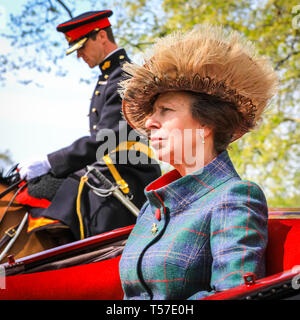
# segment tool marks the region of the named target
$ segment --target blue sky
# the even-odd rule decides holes
[[[58,77],[50,73],[40,73],[28,70],[24,70],[28,77],[34,77],[35,81],[41,84],[41,88],[35,84],[23,85],[19,84],[16,77],[9,75],[6,87],[0,87],[0,108],[1,112],[0,125],[0,153],[9,149],[13,162],[21,162],[30,158],[38,157],[68,145],[76,139],[88,134],[88,114],[90,99],[95,85],[92,81],[90,85],[78,81],[80,77],[88,79],[92,76],[91,69],[82,61],[77,59],[75,54],[64,57],[63,62],[69,72],[68,77]],[[4,31],[7,26],[6,22],[10,13],[19,11],[26,0],[0,1],[0,33]],[[0,48],[2,54],[14,50],[6,39],[0,36]],[[75,15],[92,9],[80,2]]]

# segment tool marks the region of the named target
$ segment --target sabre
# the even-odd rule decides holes
[[[87,166],[87,174],[92,173],[102,184],[105,189],[100,189],[88,184],[93,190],[93,192],[100,196],[105,197],[110,195],[111,194],[117,199],[126,207],[130,210],[130,212],[136,216],[137,217],[139,213],[140,210],[120,191],[118,186],[114,186],[111,181],[106,178],[99,170],[94,167],[90,166]]]

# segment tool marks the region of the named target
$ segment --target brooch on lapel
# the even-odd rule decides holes
[[[154,223],[153,222],[151,231],[153,236],[157,233],[158,229],[156,223]]]

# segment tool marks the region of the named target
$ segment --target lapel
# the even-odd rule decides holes
[[[177,170],[174,170],[164,175],[149,185],[145,190],[145,194],[150,203],[153,212],[160,207],[168,207],[170,213],[182,210],[186,205],[191,203],[207,194],[209,192],[214,192],[215,189],[227,181],[233,178],[240,179],[240,178],[233,165],[230,159],[227,151],[224,151],[210,163],[201,169],[191,174],[181,177]]]

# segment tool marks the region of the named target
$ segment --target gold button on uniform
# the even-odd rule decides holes
[[[94,113],[98,110],[96,108],[92,108],[92,112]]]
[[[104,78],[107,79],[109,78],[109,75],[104,75]]]
[[[119,60],[120,58],[121,60],[125,58],[125,57],[126,56],[123,55],[119,56]]]
[[[94,125],[93,128],[95,131],[97,129],[97,125]]]
[[[95,95],[98,95],[96,96],[100,95],[100,91],[96,90],[98,91],[95,91]]]

